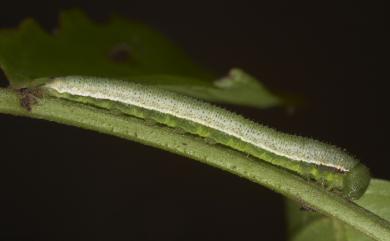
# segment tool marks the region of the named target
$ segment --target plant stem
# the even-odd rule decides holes
[[[269,188],[301,203],[305,204],[323,214],[336,218],[375,239],[383,241],[390,241],[390,224],[385,220],[352,202],[333,193],[328,192],[322,188],[280,168],[247,156],[243,154],[221,146],[208,144],[200,138],[179,133],[169,128],[147,124],[145,121],[127,116],[120,116],[104,110],[81,104],[54,98],[41,98],[38,104],[32,106],[32,110],[28,111],[21,107],[18,94],[14,91],[0,88],[0,113],[43,119],[96,131],[135,141],[194,159],[242,177]]]

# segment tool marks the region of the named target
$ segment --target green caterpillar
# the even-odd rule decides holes
[[[370,178],[368,168],[339,148],[319,141],[303,137],[286,134],[251,121],[239,115],[196,99],[158,88],[117,80],[101,78],[77,76],[53,77],[41,86],[43,93],[52,96],[111,110],[116,110],[123,114],[154,121],[167,126],[182,129],[188,133],[213,140],[217,143],[245,153],[295,173],[305,178],[313,180],[330,190],[341,193],[348,198],[357,199],[363,194],[369,184]]]

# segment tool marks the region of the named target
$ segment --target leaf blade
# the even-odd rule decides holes
[[[28,86],[33,79],[55,76],[80,75],[104,77],[153,84],[185,94],[204,99],[222,103],[251,106],[261,108],[266,108],[282,104],[281,99],[269,91],[257,80],[242,71],[232,70],[232,73],[239,72],[239,74],[230,74],[222,80],[214,74],[191,61],[184,52],[175,46],[166,37],[147,26],[134,22],[130,22],[119,17],[114,17],[106,24],[95,24],[79,11],[65,11],[61,16],[59,29],[52,34],[46,32],[32,19],[25,20],[17,30],[0,30],[0,67],[5,73],[12,87],[17,88]],[[219,86],[215,83],[229,83],[229,79],[232,86],[228,87]]]
[[[320,237],[327,239],[325,240],[350,241],[360,241],[373,240],[373,239],[354,229],[332,218],[321,215],[317,213],[301,211],[298,205],[290,201],[287,202],[288,228],[290,239],[295,241],[318,240],[319,236],[319,231],[321,233]],[[390,221],[390,182],[388,181],[376,179],[372,179],[370,184],[365,194],[360,199],[354,202],[361,206],[388,221]]]

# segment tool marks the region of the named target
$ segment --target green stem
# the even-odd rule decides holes
[[[243,154],[221,146],[208,144],[200,138],[182,134],[169,128],[149,124],[142,120],[126,116],[119,116],[104,110],[68,101],[52,98],[43,98],[34,106],[30,112],[21,107],[18,94],[12,90],[0,89],[0,113],[4,113],[48,120],[92,130],[139,142],[194,159],[237,175],[267,187],[290,198],[305,204],[323,214],[336,218],[375,239],[385,241],[390,239],[390,224],[385,220],[350,201],[345,199],[338,195],[326,191],[322,188],[282,169],[249,157]]]

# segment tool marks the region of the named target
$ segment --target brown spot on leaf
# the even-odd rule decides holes
[[[131,49],[126,43],[122,43],[114,46],[110,51],[108,55],[109,59],[116,63],[122,63],[129,62],[131,59]]]

